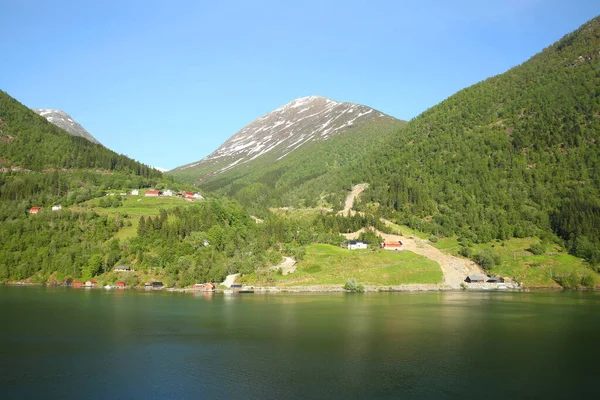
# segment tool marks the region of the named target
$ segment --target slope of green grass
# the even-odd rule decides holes
[[[257,285],[274,283],[284,286],[335,285],[344,285],[349,278],[355,278],[358,282],[368,285],[390,286],[408,284],[434,284],[443,282],[442,271],[437,263],[408,251],[402,252],[392,252],[376,250],[357,250],[351,251],[346,249],[324,244],[314,244],[307,247],[304,259],[298,263],[298,267],[295,273],[283,276],[272,273],[263,274],[255,273],[243,277],[243,283]]]

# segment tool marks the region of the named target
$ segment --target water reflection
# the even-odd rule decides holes
[[[399,398],[403,397],[464,398],[467,393],[485,394],[487,398],[526,397],[579,397],[596,377],[594,355],[600,323],[600,296],[595,293],[525,293],[455,292],[359,294],[263,294],[226,296],[208,293],[183,294],[124,291],[0,288],[0,316],[3,322],[0,338],[5,345],[1,351],[0,398],[36,398],[48,393],[64,399],[85,392],[89,398],[140,397],[140,386],[146,398],[174,398],[197,397],[238,398],[242,392],[248,398]]]

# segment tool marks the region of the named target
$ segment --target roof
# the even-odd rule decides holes
[[[474,280],[486,280],[486,277],[482,275],[478,274],[471,274],[470,276],[469,274],[467,278],[473,281]]]
[[[131,268],[130,266],[118,265],[120,266],[115,266],[114,269],[117,270],[130,270]]]
[[[349,243],[350,244],[352,245],[357,244],[367,244],[367,242],[362,241],[350,240]]]
[[[120,281],[115,284],[118,286],[126,286],[126,283],[121,281]]]
[[[148,190],[144,193],[147,194],[158,194],[161,192],[158,190]]]
[[[152,286],[163,286],[163,283],[159,281],[154,281],[156,282],[152,282]]]
[[[32,208],[31,206],[30,211],[33,211],[38,210],[38,212],[41,208],[42,207],[36,206],[33,207]]]

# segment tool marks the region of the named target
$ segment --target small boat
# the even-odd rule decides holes
[[[104,290],[105,289],[109,290],[112,289],[112,286],[111,286],[107,284],[107,285],[104,286]]]
[[[254,290],[250,289],[242,289],[244,290],[240,290],[237,292],[241,294],[254,293]]]

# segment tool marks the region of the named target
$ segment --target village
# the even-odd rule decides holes
[[[149,198],[166,197],[176,197],[181,198],[187,201],[192,202],[199,200],[203,200],[204,198],[201,194],[197,192],[183,191],[179,192],[168,189],[164,190],[149,189],[144,191],[137,189],[132,189],[131,191],[118,193],[119,196],[123,197],[128,196],[141,196]],[[29,210],[29,214],[34,215],[40,213],[44,208],[40,206],[32,206]],[[51,206],[51,211],[56,212],[63,210],[62,205],[59,204]],[[116,196],[117,193],[106,193],[105,196]]]

